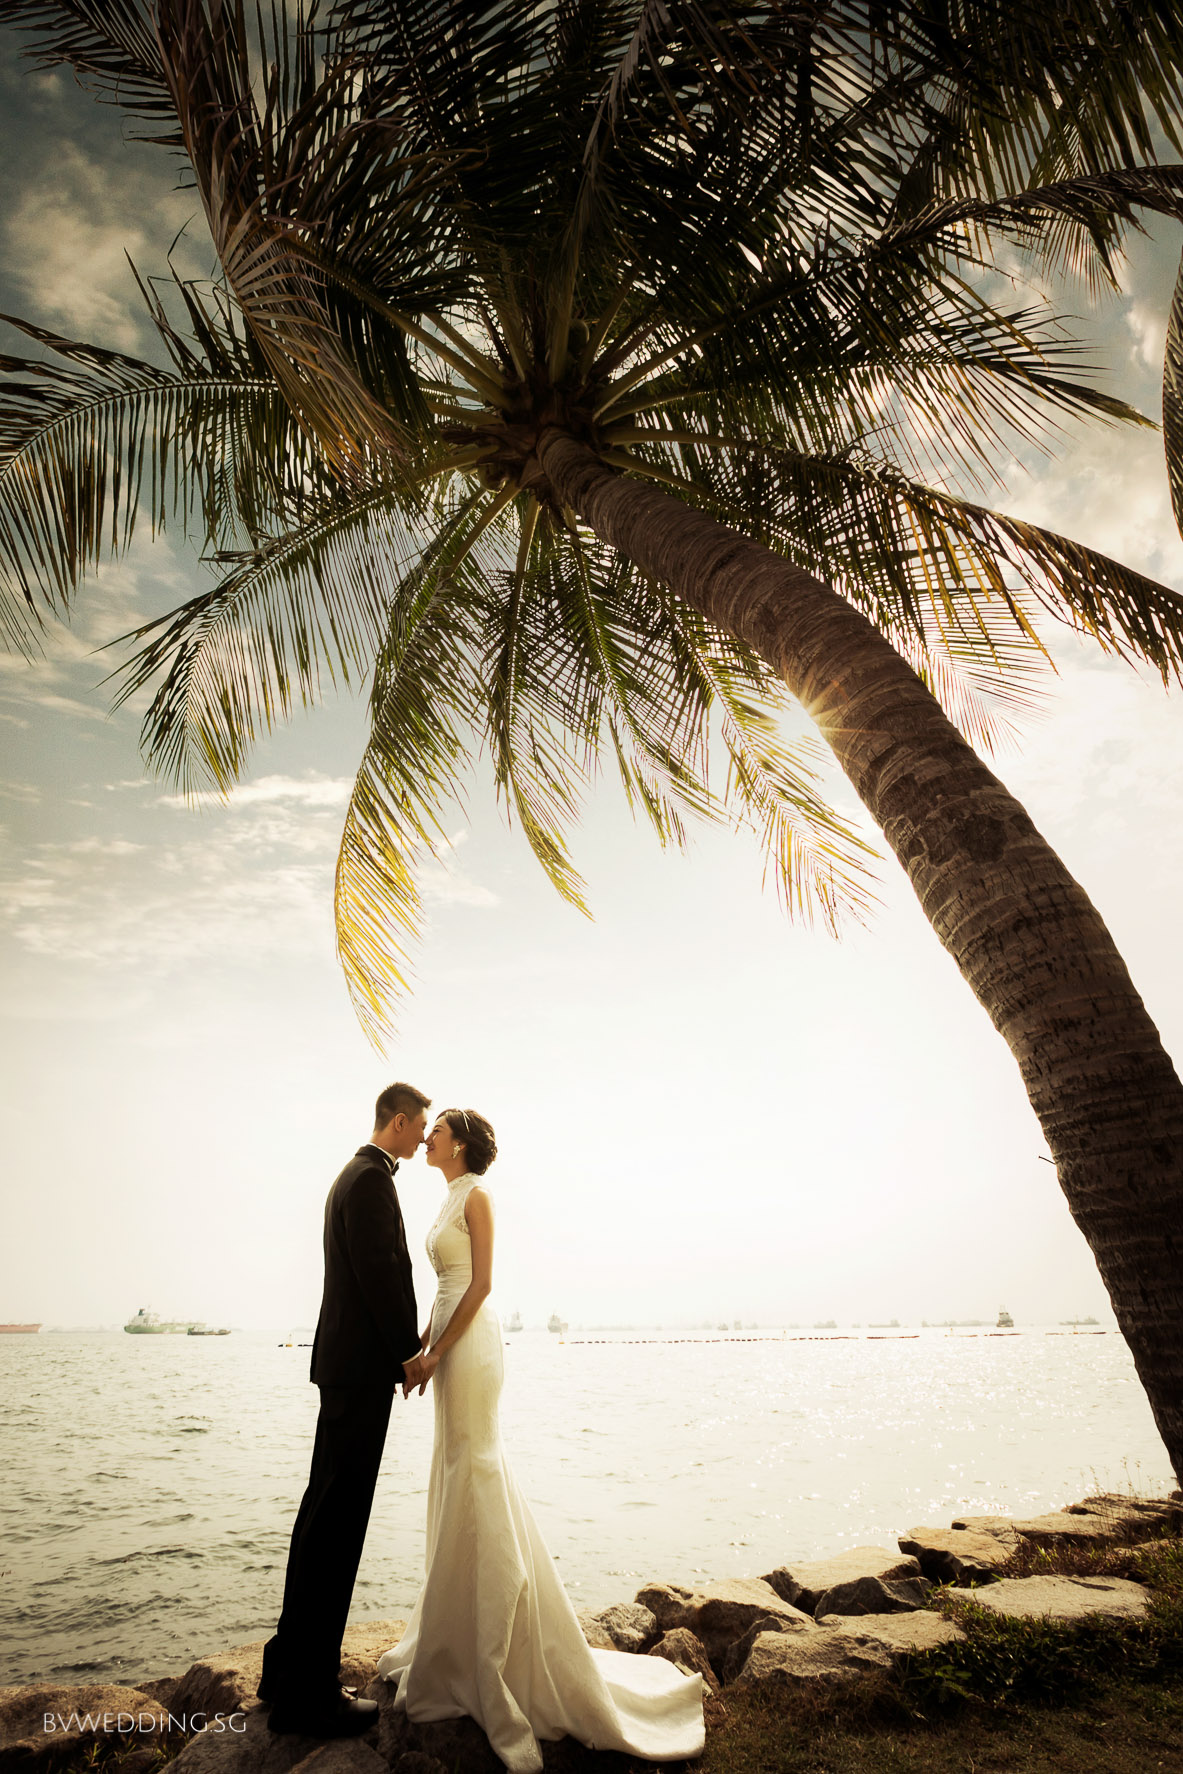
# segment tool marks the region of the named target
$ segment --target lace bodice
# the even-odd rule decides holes
[[[465,1286],[471,1277],[471,1240],[464,1209],[469,1192],[482,1181],[474,1173],[465,1173],[450,1183],[446,1197],[426,1239],[427,1254],[437,1275],[464,1280]]]

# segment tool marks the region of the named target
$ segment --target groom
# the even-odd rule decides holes
[[[400,1159],[410,1159],[424,1139],[429,1098],[403,1082],[385,1088],[376,1102],[374,1133],[339,1174],[327,1199],[324,1226],[325,1281],[311,1364],[311,1378],[320,1388],[321,1400],[309,1480],[292,1532],[282,1610],[276,1632],[264,1649],[260,1697],[271,1704],[269,1729],[326,1738],[356,1736],[375,1723],[376,1703],[350,1697],[338,1683],[341,1644],[366,1531],[395,1388],[419,1385],[422,1375],[415,1295],[401,1212],[393,1180]]]

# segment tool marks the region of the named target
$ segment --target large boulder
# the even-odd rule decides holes
[[[1106,1544],[1120,1536],[1106,1520],[1098,1516],[1057,1511],[1029,1519],[1015,1519],[1012,1526],[1023,1539],[1043,1548],[1074,1547]]]
[[[696,1636],[684,1628],[676,1628],[667,1633],[649,1650],[648,1655],[665,1658],[686,1674],[698,1673],[712,1694],[719,1689],[719,1681],[711,1665],[704,1646]]]
[[[183,1674],[172,1691],[169,1707],[174,1715],[227,1714],[256,1706],[256,1691],[261,1678],[264,1640],[257,1640],[198,1660]],[[407,1623],[392,1619],[364,1620],[347,1627],[343,1638],[340,1676],[341,1682],[362,1692],[375,1677],[378,1657],[402,1638]]]
[[[908,1613],[840,1617],[832,1616],[820,1623],[844,1633],[858,1643],[875,1642],[897,1659],[906,1654],[927,1652],[964,1640],[967,1636],[960,1626],[929,1610]]]
[[[921,1566],[915,1558],[878,1546],[858,1546],[818,1561],[795,1563],[790,1567],[779,1567],[764,1578],[782,1600],[810,1614],[815,1613],[819,1596],[838,1586],[868,1578],[890,1581],[920,1577]]]
[[[820,1620],[825,1615],[847,1616],[880,1615],[917,1611],[926,1608],[933,1584],[919,1574],[915,1577],[896,1580],[865,1576],[836,1585],[822,1593],[815,1605],[815,1617]]]
[[[728,1645],[723,1653],[719,1673],[724,1683],[733,1682],[747,1661],[749,1653],[757,1638],[765,1633],[786,1630],[785,1623],[773,1617],[761,1617],[754,1621],[740,1638]],[[811,1621],[786,1629],[796,1631],[815,1631]]]
[[[1065,1512],[1071,1515],[1085,1515],[1098,1518],[1110,1528],[1116,1538],[1141,1539],[1156,1532],[1178,1534],[1183,1531],[1183,1508],[1173,1499],[1138,1499],[1115,1493],[1102,1493],[1068,1506]]]
[[[925,1576],[939,1583],[984,1583],[992,1580],[998,1567],[1006,1562],[1010,1554],[1008,1546],[994,1534],[922,1526],[899,1538],[899,1548],[917,1559]]]
[[[713,1665],[719,1668],[726,1648],[737,1639],[759,1618],[771,1616],[790,1629],[802,1622],[811,1624],[808,1614],[782,1600],[768,1583],[761,1579],[732,1579],[697,1590],[678,1585],[651,1584],[638,1591],[636,1601],[651,1610],[663,1632],[685,1627],[702,1642]]]
[[[954,1530],[961,1530],[992,1535],[1006,1545],[1009,1551],[1017,1550],[1020,1544],[1020,1538],[1011,1519],[995,1515],[987,1516],[964,1516],[956,1518],[951,1525]]]
[[[377,1678],[370,1685],[365,1696],[378,1701],[379,1711],[376,1744],[379,1755],[389,1768],[397,1767],[400,1757],[408,1752],[417,1752],[442,1762],[445,1768],[458,1774],[504,1774],[503,1765],[492,1749],[485,1734],[474,1720],[466,1717],[419,1723],[410,1721],[404,1711],[395,1707],[397,1684]]]
[[[110,1684],[98,1684],[77,1687],[45,1686],[0,1688],[0,1770],[47,1770],[59,1767],[93,1745],[105,1746],[117,1738],[125,1745],[159,1745],[169,1731],[167,1708],[139,1689]]]
[[[616,1649],[615,1643],[601,1621],[598,1614],[587,1608],[578,1608],[576,1614],[586,1641],[592,1648],[605,1649]]]
[[[328,1744],[317,1738],[292,1734],[274,1734],[267,1727],[267,1710],[260,1704],[236,1714],[239,1723],[222,1730],[212,1726],[190,1737],[185,1747],[170,1766],[167,1774],[211,1774],[285,1774],[328,1749],[344,1749],[353,1759],[350,1765],[355,1774],[379,1774],[387,1765],[376,1752],[376,1729],[372,1729],[361,1739],[353,1739],[342,1745]],[[330,1774],[330,1770],[319,1764],[308,1774]],[[346,1774],[343,1764],[337,1762],[331,1774]]]
[[[839,1629],[814,1625],[805,1630],[768,1632],[757,1635],[736,1678],[737,1684],[768,1691],[814,1689],[848,1685],[892,1667],[892,1653],[868,1635],[861,1640]]]
[[[975,1593],[974,1602],[993,1612],[1013,1618],[1045,1617],[1061,1621],[1078,1621],[1098,1616],[1121,1621],[1138,1621],[1146,1615],[1150,1593],[1140,1584],[1125,1579],[1053,1575],[1001,1580]]]
[[[613,1647],[624,1652],[645,1653],[659,1640],[660,1632],[655,1614],[646,1606],[635,1602],[617,1604],[600,1612],[596,1618],[607,1634]]]

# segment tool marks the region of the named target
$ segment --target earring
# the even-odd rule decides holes
[[[453,1144],[452,1153],[453,1158],[458,1157],[461,1149],[460,1144]]]

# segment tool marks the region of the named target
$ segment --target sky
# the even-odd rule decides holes
[[[396,1038],[379,1056],[357,1027],[334,956],[330,884],[344,804],[365,737],[364,705],[348,698],[312,711],[259,747],[247,777],[226,803],[193,808],[144,772],[135,709],[111,715],[108,642],[205,583],[198,563],[144,531],[127,559],[88,582],[70,627],[52,626],[39,662],[0,659],[0,1320],[116,1326],[138,1309],[244,1327],[311,1325],[319,1305],[322,1200],[335,1174],[369,1131],[373,1096],[394,1077],[415,1082],[441,1107],[476,1107],[494,1122],[501,1154],[489,1178],[498,1213],[495,1301],[537,1323],[554,1309],[573,1324],[991,1319],[1004,1304],[1021,1324],[1111,1314],[1090,1252],[1069,1216],[1012,1058],[938,943],[894,860],[882,858],[875,916],[837,941],[785,918],[751,837],[701,830],[686,854],[662,852],[605,776],[572,839],[595,921],[563,904],[495,806],[489,771],[477,765],[446,862],[425,877],[428,927]],[[1039,710],[995,766],[1102,911],[1171,1052],[1183,1055],[1183,947],[1178,924],[1183,696],[1059,631]],[[0,39],[0,306],[50,328],[133,352],[145,345],[126,257],[158,271],[179,228],[181,269],[209,270],[203,223],[160,150],[122,140],[119,115],[95,106],[64,75],[30,75]],[[1073,431],[1053,464],[1001,463],[996,502],[1183,587],[1183,559],[1156,432]],[[1159,409],[1164,326],[1180,242],[1168,225],[1132,245],[1122,289],[1091,322],[1113,386],[1151,415]],[[420,1254],[440,1186],[419,1158],[398,1179],[412,1248]],[[862,813],[836,771],[827,788],[851,819]]]

